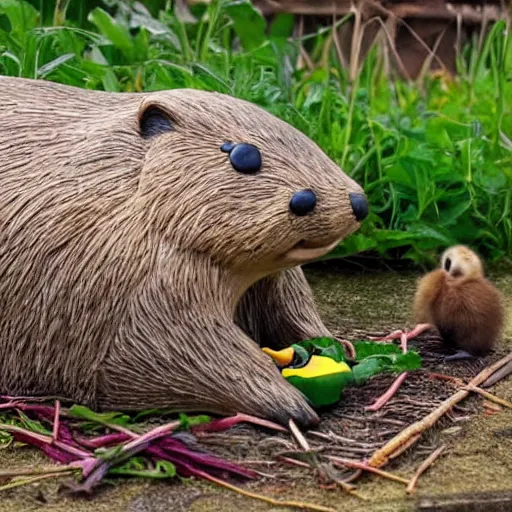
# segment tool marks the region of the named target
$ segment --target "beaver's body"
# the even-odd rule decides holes
[[[134,409],[161,407],[222,413],[245,412],[285,422],[291,418],[306,426],[317,419],[300,393],[287,383],[249,335],[273,347],[329,333],[319,317],[299,264],[323,254],[359,226],[350,191],[362,202],[361,188],[346,176],[305,136],[257,107],[223,95],[189,90],[179,90],[142,94],[117,94],[88,91],[45,82],[0,77],[0,393],[58,395],[99,408]],[[235,171],[226,152],[219,149],[226,141],[252,143],[260,149],[263,165],[255,175]],[[313,212],[298,216],[290,212],[290,199],[298,191],[311,188],[317,196]]]

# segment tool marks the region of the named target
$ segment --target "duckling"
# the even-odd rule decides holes
[[[456,245],[445,250],[441,257],[441,267],[429,273],[419,280],[413,303],[414,316],[417,323],[428,324],[436,327],[446,345],[459,349],[456,354],[446,357],[446,361],[468,359],[485,355],[495,346],[503,329],[505,313],[502,294],[485,278],[481,259],[465,245]]]

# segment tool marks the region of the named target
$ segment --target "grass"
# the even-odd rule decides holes
[[[373,47],[353,80],[338,61],[329,26],[301,39],[316,66],[298,69],[299,40],[289,41],[294,19],[287,15],[278,15],[269,25],[247,0],[218,0],[192,8],[195,20],[175,15],[172,1],[153,0],[142,3],[125,1],[5,0],[0,1],[0,74],[51,80],[86,88],[113,91],[148,91],[184,87],[214,90],[252,101],[300,129],[318,143],[325,152],[365,188],[371,204],[371,214],[358,233],[351,236],[328,256],[335,259],[365,253],[387,258],[401,258],[421,264],[430,264],[441,250],[452,243],[468,243],[489,260],[507,260],[512,251],[512,36],[504,21],[494,25],[481,44],[476,40],[465,48],[459,59],[459,75],[455,80],[426,75],[418,84],[388,78],[383,50]]]

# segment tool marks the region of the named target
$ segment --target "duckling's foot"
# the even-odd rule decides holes
[[[462,350],[461,350],[450,356],[445,356],[444,361],[445,362],[450,362],[464,360],[474,359],[476,357],[466,351]]]

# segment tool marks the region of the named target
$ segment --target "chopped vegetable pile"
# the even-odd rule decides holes
[[[31,445],[39,449],[52,460],[64,465],[58,467],[59,474],[78,475],[79,479],[67,482],[66,486],[73,492],[90,493],[105,477],[117,475],[145,477],[150,478],[197,477],[214,481],[236,477],[244,479],[257,478],[257,473],[209,454],[194,446],[195,434],[210,430],[223,430],[238,422],[237,417],[211,421],[208,416],[189,417],[181,415],[179,420],[157,427],[145,433],[139,433],[141,425],[138,421],[147,414],[157,411],[148,411],[133,417],[115,412],[98,414],[85,407],[75,405],[68,409],[61,409],[59,401],[53,406],[29,403],[21,399],[0,396],[0,433],[0,448],[15,442]],[[0,488],[16,487],[16,482]]]

